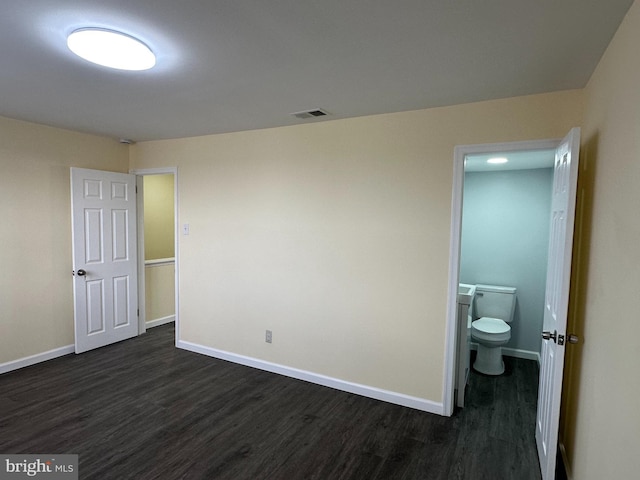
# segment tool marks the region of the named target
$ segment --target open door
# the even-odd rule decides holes
[[[559,415],[563,375],[565,346],[567,335],[566,330],[569,295],[578,166],[578,158],[580,139],[580,128],[573,128],[556,149],[555,159],[548,260],[544,315],[542,348],[535,436],[543,480],[551,480],[555,479],[556,456],[558,441]]]
[[[138,302],[136,222],[136,179],[135,175],[75,168],[71,168],[72,227],[75,344],[75,352],[79,353],[130,338],[138,334],[137,306]]]

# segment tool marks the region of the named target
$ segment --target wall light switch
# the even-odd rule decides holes
[[[189,235],[189,224],[187,223],[186,222],[183,226],[183,235]]]

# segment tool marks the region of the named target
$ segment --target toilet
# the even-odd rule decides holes
[[[475,291],[473,312],[475,320],[471,324],[471,339],[478,344],[477,356],[473,366],[474,370],[487,375],[501,375],[504,371],[504,365],[501,347],[511,339],[511,329],[509,325],[512,321],[515,309],[516,297],[516,287],[486,285],[478,284]]]

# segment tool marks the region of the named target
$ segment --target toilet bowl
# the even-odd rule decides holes
[[[471,338],[478,343],[478,347],[476,359],[473,366],[475,370],[488,375],[501,375],[504,371],[504,363],[502,359],[502,352],[500,347],[508,342],[511,337],[511,329],[509,325],[501,319],[485,317],[476,320],[471,323]]]
[[[512,320],[515,307],[515,297],[516,289],[512,287],[507,287],[487,285],[477,285],[474,301],[474,313],[478,319],[471,322],[471,339],[478,344],[476,360],[473,365],[474,370],[489,375],[501,375],[504,371],[504,366],[501,347],[511,339],[511,328],[509,324]]]

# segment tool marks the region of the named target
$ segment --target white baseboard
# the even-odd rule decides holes
[[[351,393],[435,414],[444,415],[443,404],[424,399],[365,385],[350,382],[339,379],[262,360],[204,346],[180,340],[176,343],[178,348],[220,359],[297,379]]]
[[[145,325],[147,329],[151,328],[170,323],[175,321],[175,315],[172,315],[168,316],[149,321],[147,321]]]
[[[519,349],[515,349],[506,347],[502,347],[502,354],[506,356],[525,359],[530,360],[534,360],[540,365],[541,361],[539,352],[525,350]],[[471,343],[471,350],[477,350],[477,343]]]
[[[503,355],[519,358],[537,361],[538,364],[540,364],[540,356],[539,352],[530,351],[519,349],[508,348],[502,347]]]
[[[45,352],[37,354],[0,364],[0,374],[5,373],[49,360],[75,352],[75,345],[68,345],[63,347],[58,348]]]

